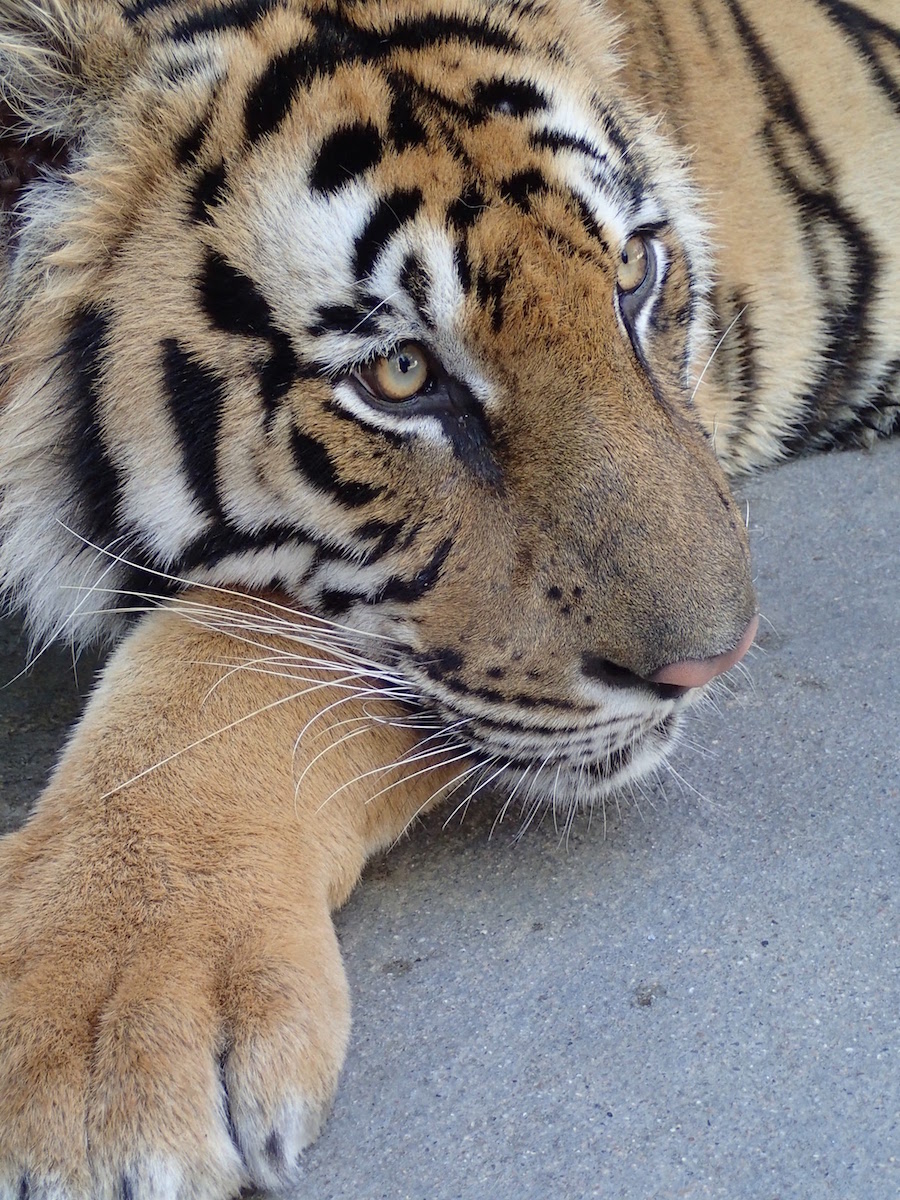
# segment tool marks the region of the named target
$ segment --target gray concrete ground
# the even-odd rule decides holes
[[[485,799],[460,820],[440,813],[371,869],[338,921],[354,995],[355,1033],[333,1118],[310,1155],[306,1200],[543,1200],[547,1198],[789,1200],[898,1200],[900,1188],[900,441],[872,451],[795,462],[746,485],[765,623],[748,681],[739,679],[717,708],[698,714],[669,774],[639,802],[575,826],[563,840],[549,818],[516,843],[514,818],[491,830],[498,806]],[[2,691],[2,826],[16,824],[34,795],[77,703],[70,663],[48,654],[31,674]],[[2,647],[4,679],[15,675],[24,653],[11,626]]]

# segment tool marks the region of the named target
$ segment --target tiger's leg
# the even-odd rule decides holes
[[[150,615],[116,653],[27,826],[0,843],[0,1199],[17,1200],[227,1200],[246,1184],[275,1190],[298,1181],[301,1150],[316,1136],[330,1103],[350,1030],[347,985],[329,912],[347,897],[371,851],[390,842],[451,783],[460,764],[415,774],[420,764],[372,771],[417,751],[416,731],[384,722],[405,715],[385,699],[360,697],[337,681],[353,672],[325,655],[269,634],[244,641],[196,622],[225,620],[222,598],[200,592],[181,609]],[[253,620],[254,601],[245,602],[238,623]],[[296,736],[311,719],[313,723],[295,755]],[[425,761],[458,758],[449,750]]]

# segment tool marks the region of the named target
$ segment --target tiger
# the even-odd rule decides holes
[[[0,843],[0,1200],[226,1200],[247,1187],[282,1195],[302,1185],[305,1156],[331,1105],[349,1036],[349,995],[330,914],[351,892],[367,859],[448,794],[487,792],[568,812],[597,805],[657,768],[676,742],[690,706],[749,652],[759,621],[746,528],[729,480],[803,451],[869,443],[896,430],[900,405],[900,20],[888,0],[496,0],[0,0],[0,586],[39,647],[55,639],[115,646],[88,705],[28,823]]]

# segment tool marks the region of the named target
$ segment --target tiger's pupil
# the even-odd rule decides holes
[[[428,381],[429,370],[425,354],[417,343],[407,342],[398,347],[394,352],[378,359],[373,365],[371,379],[380,398],[392,401],[399,401],[411,398],[422,390]]]

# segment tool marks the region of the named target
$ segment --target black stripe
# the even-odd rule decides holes
[[[494,79],[478,82],[473,89],[473,102],[480,117],[484,119],[497,113],[519,117],[545,110],[548,105],[546,97],[533,83],[521,80],[510,80],[504,77],[499,77]]]
[[[480,714],[470,720],[473,729],[493,730],[514,735],[519,738],[524,733],[557,740],[565,735],[589,733],[578,727],[570,728],[534,724],[530,722],[526,725],[519,721],[500,717],[490,717]],[[527,695],[517,694],[509,696],[509,702],[526,709],[544,708],[564,712],[580,713],[588,715],[595,711],[586,706],[564,701],[557,697],[540,699]]]
[[[550,129],[535,132],[530,135],[529,140],[531,146],[536,149],[548,149],[555,152],[568,150],[578,152],[598,163],[603,163],[607,161],[606,155],[601,153],[584,138]]]
[[[201,172],[191,192],[191,216],[196,223],[209,221],[212,209],[222,203],[227,194],[226,171],[224,161],[219,163]]]
[[[310,185],[313,190],[327,193],[334,192],[375,166],[382,156],[383,146],[380,134],[370,122],[358,122],[339,129],[326,137],[320,146],[311,170]]]
[[[70,468],[87,508],[88,526],[77,531],[104,547],[116,536],[119,527],[118,513],[121,490],[120,476],[105,447],[101,419],[101,384],[105,353],[109,339],[109,318],[97,308],[84,308],[76,314],[66,345],[66,352],[72,367],[70,447]]]
[[[132,22],[136,21],[148,13],[161,9],[171,7],[176,0],[132,0],[132,2],[125,5],[123,9],[123,15],[125,19]]]
[[[388,122],[389,134],[395,150],[401,152],[411,147],[425,144],[427,140],[427,130],[416,111],[415,98],[415,82],[403,72],[391,72],[386,80],[392,96]]]
[[[433,322],[429,312],[429,304],[431,289],[428,275],[424,266],[416,255],[411,254],[406,257],[400,272],[400,283],[413,302],[419,317],[427,327],[432,328]]]
[[[275,58],[260,76],[248,95],[245,112],[246,134],[252,143],[276,131],[289,112],[295,96],[316,77],[331,77],[340,66],[381,62],[403,51],[421,51],[455,41],[479,48],[510,51],[517,49],[519,44],[515,36],[486,22],[471,21],[461,16],[428,15],[400,20],[383,29],[363,29],[329,11],[313,14],[314,36]]]
[[[186,477],[192,491],[207,515],[217,520],[223,519],[217,481],[217,451],[225,399],[224,383],[215,372],[192,356],[174,339],[165,339],[161,346],[163,374],[168,409],[177,430]]]
[[[503,0],[503,6],[509,15],[516,18],[532,16],[539,8],[543,11],[545,0]]]
[[[567,199],[577,210],[582,226],[589,238],[597,243],[607,255],[611,255],[611,249],[601,227],[586,201],[581,196],[574,192],[567,192]]]
[[[363,604],[374,606],[384,602],[413,603],[427,594],[436,585],[453,544],[452,538],[447,538],[438,545],[426,566],[411,579],[393,576],[372,596],[340,589],[326,589],[319,595],[318,608],[326,617],[337,618],[344,616],[354,604]]]
[[[447,214],[447,221],[453,229],[462,232],[472,226],[478,219],[488,206],[486,198],[479,185],[471,181],[459,196],[448,205]]]
[[[703,7],[701,0],[690,0],[691,8],[704,36],[713,50],[716,51],[719,49],[719,43],[710,23],[708,16]]]
[[[338,619],[344,616],[354,604],[365,601],[365,597],[348,591],[337,589],[327,589],[320,593],[316,607],[324,617],[331,619]]]
[[[524,212],[531,212],[531,197],[545,193],[548,189],[548,184],[541,172],[535,169],[526,169],[506,178],[500,182],[499,187],[500,192],[504,199],[514,204]]]
[[[585,776],[598,780],[613,780],[619,772],[629,765],[637,747],[627,744],[617,749],[606,753],[603,758],[593,762],[580,755],[578,763],[579,779]],[[530,773],[534,768],[536,759],[512,757],[504,760],[505,769]],[[521,726],[522,731],[532,733],[532,726]],[[476,729],[481,722],[472,722],[472,728]],[[476,749],[485,749],[479,743],[475,743]],[[551,770],[556,760],[550,760]]]
[[[423,201],[422,191],[418,187],[409,189],[396,189],[378,203],[363,230],[356,239],[353,269],[357,279],[362,280],[372,271],[378,258],[392,237],[409,221],[414,218]]]
[[[468,295],[472,286],[472,271],[469,259],[467,246],[461,239],[454,248],[454,263],[462,290]]]
[[[398,22],[384,33],[379,32],[373,35],[382,54],[386,42],[393,53],[397,49],[419,51],[457,41],[476,48],[506,51],[514,51],[520,48],[519,39],[509,31],[492,25],[486,21],[479,22],[459,16],[432,14],[418,18],[414,17]]]
[[[207,33],[219,33],[231,30],[249,30],[264,16],[275,8],[282,6],[284,0],[230,0],[227,4],[198,12],[174,24],[171,31],[171,37],[177,41],[187,41]]]
[[[459,672],[465,666],[465,658],[457,648],[447,646],[434,649],[427,654],[416,655],[416,660],[430,678],[437,680],[441,680],[448,674]]]
[[[376,545],[365,554],[362,565],[368,566],[378,561],[389,553],[394,547],[406,524],[405,518],[391,523],[377,520],[368,521],[355,532],[357,537],[366,541],[378,538]]]
[[[381,443],[386,442],[396,448],[408,448],[412,435],[385,429],[370,429],[360,424],[357,417],[343,408],[343,407],[331,397],[322,404],[322,411],[328,413],[331,418],[354,425],[358,435],[368,435],[370,442],[368,453],[369,457],[375,460],[383,459],[387,453]]]
[[[769,110],[763,137],[774,168],[787,194],[792,197],[810,265],[817,278],[825,317],[825,342],[818,356],[817,377],[808,393],[801,397],[806,410],[794,435],[785,440],[786,449],[797,450],[826,436],[834,413],[840,413],[859,386],[872,341],[867,319],[879,285],[878,257],[865,232],[837,198],[835,173],[820,145],[813,138],[793,89],[772,61],[737,0],[724,0],[753,67],[758,86]]]
[[[295,94],[310,83],[314,73],[311,58],[313,51],[312,44],[304,42],[274,58],[251,87],[246,100],[244,117],[247,140],[253,144],[277,130],[290,110]]]
[[[437,584],[448,556],[453,546],[453,537],[448,537],[437,546],[427,565],[411,579],[405,579],[399,576],[394,576],[388,579],[376,595],[366,602],[372,604],[387,602],[412,603],[421,599]]]
[[[599,123],[603,133],[618,153],[622,161],[627,163],[631,161],[631,145],[630,140],[614,120],[607,101],[599,96],[592,103],[592,111]]]
[[[865,61],[878,87],[890,101],[896,113],[900,114],[900,82],[890,70],[897,71],[900,48],[900,29],[891,26],[843,0],[818,0],[819,7],[823,9],[831,20],[855,43],[860,54]]]
[[[324,444],[294,427],[291,437],[292,453],[296,467],[312,485],[332,496],[345,507],[354,508],[367,504],[383,492],[383,488],[356,481],[342,481],[334,463]]]
[[[135,598],[144,598],[150,600],[162,600],[175,595],[184,589],[184,581],[170,574],[155,569],[149,559],[132,549],[128,554],[129,564],[124,575],[117,583],[116,607],[126,611],[134,602]]]
[[[201,150],[208,127],[209,114],[207,111],[176,144],[175,151],[175,157],[178,165],[184,167],[191,165],[195,162]]]
[[[478,273],[476,281],[476,292],[479,302],[486,310],[490,312],[492,328],[495,333],[502,329],[504,319],[503,308],[503,300],[507,284],[511,276],[512,271],[498,271],[493,274],[482,268]]]
[[[173,573],[187,574],[198,568],[212,569],[222,560],[231,556],[290,545],[304,545],[309,541],[297,527],[280,524],[271,524],[254,531],[240,530],[226,523],[221,523],[199,535],[180,556],[176,567],[172,567]]]
[[[742,291],[737,290],[732,292],[718,310],[722,326],[730,330],[728,336],[720,345],[717,357],[720,361],[722,373],[727,373],[727,386],[737,410],[737,421],[740,429],[745,430],[756,414],[755,405],[758,387],[756,329],[751,305]]]
[[[378,332],[378,325],[372,317],[369,310],[348,305],[325,305],[316,310],[314,322],[308,327],[308,332],[314,336],[335,333],[370,335]]]
[[[281,401],[298,378],[315,379],[319,378],[319,371],[301,365],[286,334],[276,331],[270,340],[271,352],[269,358],[262,364],[257,367],[261,393],[266,415],[266,424],[268,428]]]
[[[225,332],[271,339],[275,333],[270,306],[251,279],[216,252],[209,250],[206,255],[198,285],[204,310],[214,326]]]
[[[265,339],[270,345],[270,357],[257,367],[267,424],[269,425],[279,403],[299,377],[315,378],[318,374],[312,367],[306,368],[299,361],[287,334],[276,326],[270,306],[251,279],[214,251],[207,251],[198,286],[204,309],[214,326],[224,332]]]

